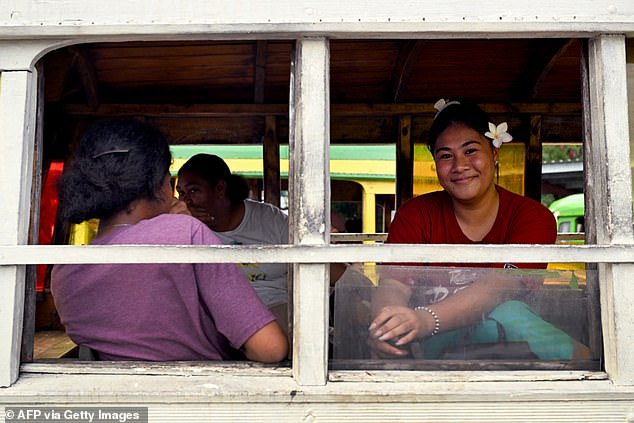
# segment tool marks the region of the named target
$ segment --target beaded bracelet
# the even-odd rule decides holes
[[[433,310],[425,306],[418,306],[414,308],[415,311],[419,310],[423,310],[429,313],[430,313],[434,320],[434,328],[430,334],[430,336],[433,336],[438,334],[440,330],[440,320],[436,312]]]

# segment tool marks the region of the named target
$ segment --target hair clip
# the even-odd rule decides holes
[[[123,153],[128,153],[129,151],[129,149],[112,149],[114,150],[109,150],[92,156],[92,159],[96,159],[97,158],[108,154]]]
[[[461,103],[458,101],[448,101],[442,98],[435,103],[433,107],[437,110],[437,112],[434,117],[434,119],[447,107],[453,104],[455,104],[459,105]]]

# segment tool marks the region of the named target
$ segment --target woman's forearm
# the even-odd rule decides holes
[[[456,329],[473,324],[481,320],[498,305],[510,299],[514,298],[521,292],[522,288],[521,282],[510,278],[502,278],[504,279],[486,280],[477,281],[468,287],[459,291],[445,300],[436,304],[428,305],[437,315],[440,322],[440,332]]]
[[[391,306],[407,306],[409,302],[412,292],[411,288],[405,284],[397,280],[391,279],[382,279],[372,297],[372,316],[376,316],[384,307]]]

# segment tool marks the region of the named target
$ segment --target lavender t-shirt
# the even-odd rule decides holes
[[[68,335],[75,343],[87,346],[97,351],[101,359],[110,360],[126,359],[163,361],[176,360],[218,360],[243,358],[238,350],[259,329],[275,319],[261,302],[236,264],[92,264],[87,265],[57,265],[53,268],[51,287],[57,309]],[[92,245],[115,244],[211,245],[221,243],[206,226],[190,216],[165,214],[127,227],[121,227],[94,240]]]

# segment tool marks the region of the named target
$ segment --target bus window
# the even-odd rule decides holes
[[[570,232],[570,229],[571,225],[570,221],[562,221],[558,223],[558,232]]]
[[[584,228],[584,193],[580,193],[567,196],[553,202],[549,207],[557,219],[558,232],[562,233],[569,232],[583,232]]]

